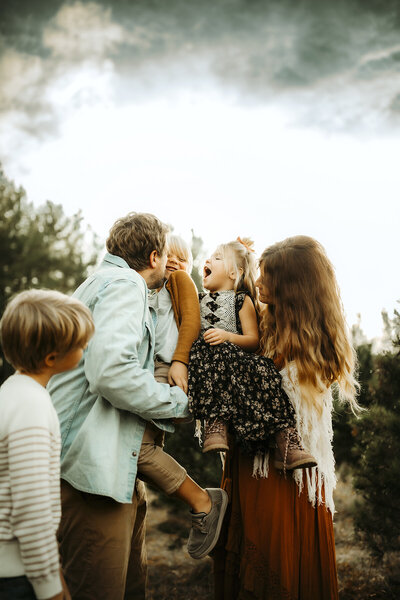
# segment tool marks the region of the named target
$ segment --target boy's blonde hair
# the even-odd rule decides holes
[[[321,244],[311,237],[305,236],[294,236],[268,247],[263,253],[260,260],[261,278],[266,280],[271,303],[264,311],[261,325],[262,333],[261,343],[267,356],[273,359],[279,359],[284,367],[293,361],[296,365],[302,396],[305,403],[317,405],[317,409],[323,410],[318,404],[321,392],[333,383],[337,383],[341,397],[349,402],[353,411],[357,411],[356,394],[359,386],[355,378],[356,357],[347,326],[334,269]]]
[[[239,238],[228,243],[219,245],[216,250],[216,253],[221,253],[226,269],[227,276],[234,272],[235,276],[234,285],[235,292],[243,291],[248,293],[256,306],[257,302],[257,297],[255,283],[257,275],[257,262],[255,258],[253,247],[253,241],[248,238]]]
[[[42,290],[30,290],[21,293],[14,297],[8,304],[0,322],[0,336],[5,358],[16,370],[22,370],[29,373],[38,373],[43,366],[43,361],[48,354],[55,352],[63,355],[73,349],[85,347],[94,332],[94,324],[90,310],[78,300],[56,291]]]
[[[187,261],[188,265],[187,271],[190,275],[193,265],[193,256],[189,244],[181,237],[170,233],[167,237],[167,252],[175,254],[179,258],[183,261]]]

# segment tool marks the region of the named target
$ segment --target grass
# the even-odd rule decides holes
[[[149,491],[151,503],[148,520],[149,592],[149,600],[213,600],[212,560],[208,558],[198,561],[191,560],[186,551],[185,545],[190,525],[190,518],[188,513],[178,501],[169,498],[165,504],[164,499]],[[341,468],[338,473],[338,483],[335,493],[336,512],[334,521],[340,600],[397,600],[400,596],[400,553],[386,556],[384,560],[378,561],[370,556],[364,544],[354,531],[353,522],[354,501],[356,497],[352,487],[351,476],[348,470]]]
[[[345,466],[338,471],[338,483],[335,493],[336,512],[334,522],[336,550],[339,584],[339,594],[340,600],[397,600],[400,596],[400,553],[385,556],[383,560],[378,560],[370,555],[360,536],[356,534],[353,524],[353,515],[356,496],[352,486],[351,474]]]

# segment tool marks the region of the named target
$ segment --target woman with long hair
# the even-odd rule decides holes
[[[333,491],[336,483],[332,445],[332,387],[336,386],[341,399],[348,402],[355,413],[359,408],[356,401],[357,384],[354,374],[356,359],[347,328],[334,269],[323,248],[316,240],[305,236],[296,236],[270,246],[263,253],[260,260],[260,275],[257,281],[260,302],[264,305],[261,323],[262,354],[273,359],[281,374],[283,388],[291,401],[295,412],[297,435],[317,460],[317,467],[287,473],[276,469],[270,457],[276,450],[250,457],[243,455],[233,442],[226,460],[222,485],[230,494],[230,507],[215,555],[215,591],[217,600],[338,600],[338,591],[332,516],[334,512]]]

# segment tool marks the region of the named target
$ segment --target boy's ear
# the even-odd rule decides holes
[[[45,366],[50,368],[54,367],[57,358],[57,354],[56,352],[52,352],[45,356],[44,360],[44,364]]]

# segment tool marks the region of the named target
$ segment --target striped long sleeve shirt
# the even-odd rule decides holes
[[[60,433],[57,415],[46,389],[29,376],[16,373],[0,387],[0,577],[14,577],[24,575],[30,580],[38,599],[49,598],[62,590],[59,573],[59,557],[56,534],[61,515],[60,498]]]

